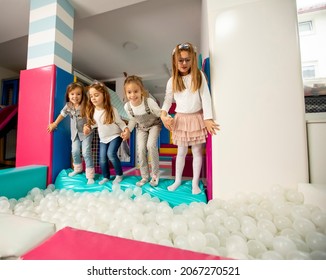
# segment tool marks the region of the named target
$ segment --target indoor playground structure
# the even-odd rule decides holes
[[[65,87],[76,78],[54,65],[33,69],[21,71],[18,111],[16,106],[3,109],[6,116],[2,126],[7,127],[9,122],[18,116],[16,158],[16,167],[0,170],[0,196],[13,201],[23,200],[31,195],[55,192],[69,193],[73,192],[81,196],[89,194],[110,193],[116,195],[120,192],[121,199],[138,200],[146,199],[165,209],[173,209],[170,207],[177,207],[181,209],[194,202],[207,204],[207,199],[203,183],[201,183],[202,193],[197,195],[191,195],[191,180],[185,180],[181,186],[174,192],[169,192],[166,187],[174,181],[170,178],[161,178],[158,186],[154,188],[147,184],[141,188],[134,186],[139,177],[125,175],[119,186],[113,186],[111,180],[102,186],[98,185],[100,170],[96,170],[95,184],[86,186],[85,174],[79,174],[73,177],[67,176],[71,167],[70,139],[69,120],[64,120],[53,134],[48,134],[45,128],[59,113],[63,106]],[[63,224],[54,222],[56,226],[44,222],[39,225],[34,221],[27,221],[23,220],[18,222],[35,224],[36,228],[40,227],[38,240],[53,235],[55,231],[61,230],[54,237],[60,239],[60,235],[68,233],[66,240],[70,244],[76,233],[79,237],[92,235],[97,242],[106,240],[109,245],[116,242],[116,238],[112,237],[97,235],[69,228],[69,223]],[[199,258],[220,259],[221,257],[163,247],[156,245],[139,243],[135,241],[120,240],[120,242],[127,242],[130,247],[148,246],[157,252],[154,257],[152,253],[134,254],[134,258],[157,258],[184,258],[194,259]],[[123,162],[124,168],[135,167],[134,132],[128,144],[130,149],[130,158],[129,162]],[[110,91],[112,102],[123,118],[124,116],[123,104],[114,92]],[[98,144],[94,143],[94,156],[96,165],[98,152]],[[134,233],[140,238],[141,226],[135,225]],[[98,257],[109,258],[105,251],[94,254]],[[86,218],[82,225],[86,230],[90,229]],[[51,255],[37,254],[38,258],[51,258]],[[132,238],[128,233],[120,233],[119,237]],[[22,255],[23,251],[14,252],[13,256]],[[78,252],[70,251],[76,255],[65,256],[77,258]],[[0,207],[5,208],[5,200],[1,200]],[[6,222],[7,216],[0,216],[2,222]],[[12,222],[8,219],[8,228],[12,227]],[[110,256],[113,258],[118,256],[112,251]],[[29,243],[24,249],[32,247],[33,243]],[[38,104],[39,110],[35,110],[34,104]],[[168,154],[173,158],[175,150]],[[122,255],[130,259],[132,255]],[[30,258],[35,258],[34,251]],[[113,230],[110,234],[117,235]],[[88,253],[87,258],[93,258]],[[129,223],[134,224],[136,219]],[[81,226],[75,225],[79,230]],[[171,141],[169,135],[167,141]],[[6,212],[2,208],[1,213]],[[96,136],[94,142],[98,141]],[[7,257],[11,255],[7,252]],[[26,260],[30,256],[25,256]]]
[[[196,201],[190,192],[189,181],[185,181],[181,188],[171,194],[165,189],[170,179],[162,179],[157,189],[146,185],[141,188],[135,186],[137,176],[128,176],[120,186],[108,184],[101,186],[97,184],[86,186],[86,179],[82,173],[71,178],[66,175],[70,169],[70,155],[69,130],[61,126],[54,134],[48,134],[45,128],[63,105],[54,102],[62,103],[65,85],[72,81],[73,77],[55,66],[23,71],[19,101],[18,118],[17,152],[16,157],[17,167],[0,170],[0,226],[7,229],[0,232],[0,240],[5,240],[0,247],[0,258],[33,260],[48,259],[58,260],[67,259],[107,259],[143,260],[154,259],[204,259],[209,260],[234,259],[326,259],[325,214],[320,208],[303,204],[303,196],[300,192],[275,186],[266,194],[239,194],[231,200],[214,199],[207,201],[203,191]],[[29,96],[30,90],[24,83],[32,80],[39,88],[36,92],[47,92],[49,87],[55,91],[52,97],[37,97]],[[43,98],[49,106],[35,113],[32,104],[39,101]],[[55,85],[54,77],[61,82]],[[39,115],[48,116],[46,121]]]
[[[73,177],[68,176],[71,166],[71,145],[69,135],[70,131],[68,118],[64,120],[53,134],[47,134],[44,129],[59,113],[64,104],[64,95],[66,86],[77,78],[53,65],[40,68],[22,71],[19,96],[19,107],[12,106],[2,109],[5,120],[1,125],[3,133],[10,122],[17,120],[18,111],[18,125],[16,155],[16,168],[1,171],[3,177],[1,181],[5,185],[12,181],[17,181],[15,188],[20,189],[19,177],[24,183],[26,179],[34,176],[20,176],[21,172],[31,172],[31,165],[37,165],[35,173],[40,171],[39,165],[45,167],[47,173],[45,182],[39,182],[39,186],[43,188],[49,184],[54,184],[57,189],[67,189],[79,192],[87,191],[91,192],[100,191],[105,189],[112,191],[112,180],[102,185],[97,184],[101,179],[101,172],[98,161],[99,149],[97,132],[93,142],[92,149],[96,175],[94,185],[88,185],[84,172]],[[170,178],[161,178],[158,187],[152,188],[148,183],[143,186],[142,191],[169,203],[172,207],[181,204],[189,204],[193,202],[202,202],[207,203],[206,189],[203,182],[200,183],[201,193],[196,195],[191,194],[192,158],[190,148],[187,157],[183,176],[187,178],[177,190],[173,192],[168,191],[166,187],[173,183],[174,167],[177,150],[176,146],[172,145],[170,132],[163,127],[159,141],[161,160],[172,162]],[[129,157],[128,161],[121,159],[124,170],[137,167],[135,148],[135,132],[133,132],[127,146]],[[127,120],[127,116],[124,110],[122,101],[114,91],[109,90],[112,104],[116,108],[123,119]],[[120,185],[120,189],[136,188],[135,184],[140,178],[137,173],[130,176],[126,174]],[[31,82],[41,92],[50,92],[49,96],[31,94],[30,90]],[[33,104],[43,104],[40,112],[33,110]],[[206,179],[206,163],[204,159],[202,177]],[[174,114],[174,106],[169,113]],[[114,175],[114,169],[111,168],[110,173]],[[47,75],[50,71],[52,76]],[[24,81],[29,81],[26,85]],[[10,179],[15,176],[15,180]]]
[[[72,65],[74,8],[66,1],[31,1],[29,37],[27,69],[19,73],[19,96],[13,96],[13,102],[4,102],[0,112],[0,161],[7,163],[12,157],[6,151],[11,138],[15,133],[15,167],[0,169],[0,259],[43,260],[215,260],[230,259],[253,260],[326,260],[326,233],[325,190],[315,192],[309,199],[309,191],[315,191],[309,180],[309,164],[301,78],[296,4],[294,0],[240,1],[203,0],[200,45],[204,57],[211,57],[212,66],[211,78],[209,60],[199,61],[210,83],[213,108],[217,111],[221,130],[215,138],[208,137],[204,153],[201,193],[195,196],[191,192],[191,151],[187,156],[183,185],[173,192],[166,190],[173,177],[176,150],[167,131],[163,129],[159,141],[161,161],[168,164],[169,176],[162,176],[157,188],[146,184],[141,188],[134,185],[139,179],[135,154],[135,134],[128,141],[129,157],[123,159],[124,179],[119,185],[112,185],[114,170],[110,181],[100,186],[101,172],[97,166],[95,184],[87,185],[85,175],[67,176],[71,169],[71,147],[69,119],[65,118],[54,133],[48,133],[46,128],[59,114],[65,102],[64,94],[68,84],[75,80]],[[110,91],[112,102],[124,118],[123,105],[116,93]],[[43,30],[44,19],[48,24],[48,12],[55,21],[49,30]],[[98,142],[95,137],[93,148],[94,161],[97,165]],[[45,56],[42,48],[51,44],[51,53]],[[308,192],[300,192],[300,185],[307,185]],[[54,36],[43,36],[45,31]],[[266,20],[266,16],[277,20]],[[65,36],[56,36],[60,32]]]

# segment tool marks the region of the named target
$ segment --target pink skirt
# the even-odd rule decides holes
[[[180,146],[190,146],[198,144],[206,143],[207,133],[204,122],[203,117],[203,113],[204,112],[200,111],[195,113],[176,113],[174,120],[174,124],[172,132],[172,138],[173,144]]]

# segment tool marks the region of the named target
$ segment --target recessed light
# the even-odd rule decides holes
[[[137,49],[138,49],[138,48],[137,44],[133,42],[128,41],[124,43],[123,44],[123,48],[129,51],[133,51]]]

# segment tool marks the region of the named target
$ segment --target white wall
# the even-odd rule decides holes
[[[203,59],[209,57],[209,34],[208,17],[207,0],[202,0],[201,21],[201,41],[200,52],[202,55]]]
[[[213,198],[229,198],[236,192],[267,192],[275,183],[284,187],[296,188],[299,183],[308,183],[308,164],[304,108],[304,100],[297,30],[297,14],[295,0],[207,0],[210,54],[211,62],[211,81],[213,102],[221,129],[217,136],[213,138]]]

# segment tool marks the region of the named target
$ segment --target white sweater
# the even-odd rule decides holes
[[[121,119],[116,108],[113,108],[114,116],[114,122],[110,124],[104,124],[104,116],[105,110],[98,110],[95,108],[93,117],[97,125],[93,127],[98,127],[98,132],[100,140],[100,142],[104,143],[108,143],[114,139],[114,138],[119,137],[121,133],[127,126],[125,122]]]
[[[176,107],[175,111],[181,113],[193,113],[203,110],[204,120],[210,119],[214,119],[213,114],[212,106],[211,97],[207,83],[206,78],[201,71],[202,77],[202,83],[201,87],[199,91],[201,95],[199,97],[198,91],[195,93],[191,91],[191,73],[183,77],[183,81],[185,85],[186,89],[181,92],[177,92],[173,94],[172,89],[172,77],[168,80],[166,88],[166,93],[163,105],[161,110],[168,112],[171,106],[174,98],[176,103]]]

